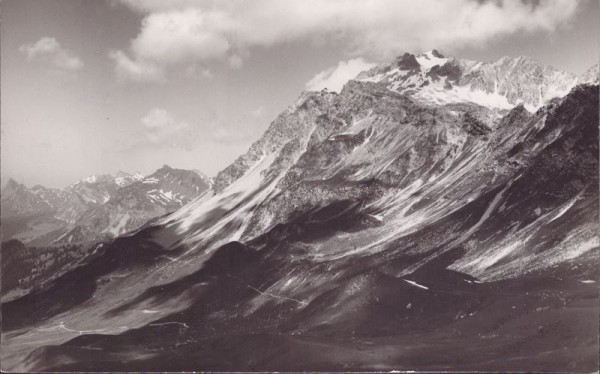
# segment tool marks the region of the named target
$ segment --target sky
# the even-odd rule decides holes
[[[3,0],[2,5],[1,42],[1,170],[2,186],[10,177],[31,187],[36,184],[62,188],[88,175],[114,173],[120,170],[148,174],[165,164],[178,168],[197,169],[212,177],[246,151],[268,127],[271,122],[305,90],[339,89],[358,73],[406,52],[416,53],[436,49],[447,55],[490,62],[504,56],[528,55],[544,63],[579,75],[599,61],[600,14],[598,1],[592,0],[177,0]]]

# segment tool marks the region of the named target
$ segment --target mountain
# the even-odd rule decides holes
[[[66,188],[68,191],[73,192],[78,195],[78,197],[87,203],[94,204],[100,204],[106,202],[115,191],[120,187],[113,176],[106,174],[108,175],[93,175],[85,178],[71,185]]]
[[[128,172],[118,171],[114,179],[116,184],[120,187],[124,187],[132,183],[143,179],[144,177],[143,175],[138,172],[137,172],[133,174],[127,173]]]
[[[393,91],[404,93],[422,102],[443,103],[451,103],[468,101],[489,107],[507,109],[522,103],[529,111],[534,111],[554,97],[564,96],[579,81],[577,76],[542,64],[529,57],[521,56],[515,58],[504,57],[494,62],[484,62],[453,58],[448,58],[435,50],[418,55],[406,53],[388,65],[377,67],[360,75],[357,80],[380,82]]]
[[[362,73],[339,92],[305,92],[275,120],[250,149],[217,175],[211,192],[127,235],[108,241],[82,264],[32,292],[3,301],[3,368],[18,371],[204,370],[209,371],[390,371],[394,370],[559,371],[590,371],[598,368],[598,280],[599,238],[598,85],[578,84],[581,79],[526,58],[506,58],[487,63],[448,58],[434,51],[420,55],[405,54],[386,65]]]
[[[2,203],[2,209],[1,211],[3,216],[30,215],[51,210],[53,208],[33,191],[28,190],[26,186],[18,183],[12,179],[9,179],[6,185],[2,190],[2,195],[1,199]]]
[[[138,173],[132,174],[120,171],[114,177],[110,175],[91,175],[63,189],[47,188],[38,184],[30,189],[10,179],[2,192],[3,241],[14,238],[33,245],[41,245],[79,242],[94,239],[98,236],[114,236],[140,227],[148,220],[175,210],[205,192],[209,187],[209,182],[207,177],[195,171],[172,169],[166,165],[147,178]],[[126,216],[128,209],[131,217]]]
[[[115,191],[109,199],[104,203],[89,209],[79,218],[78,227],[88,232],[112,236],[117,236],[138,228],[153,218],[162,216],[178,209],[195,198],[207,192],[210,186],[208,178],[196,171],[177,169],[165,165],[152,174],[129,184]]]
[[[31,190],[24,185],[18,183],[10,178],[6,185],[1,191],[0,210],[0,228],[3,240],[7,240],[13,237],[20,235],[26,238],[31,238],[44,235],[50,231],[58,229],[63,225],[62,221],[54,217],[55,210],[51,204],[41,195],[37,192],[37,189]]]

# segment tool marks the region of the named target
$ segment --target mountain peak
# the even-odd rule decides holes
[[[390,90],[407,95],[418,101],[437,104],[446,103],[450,104],[469,102],[492,109],[510,109],[522,102],[528,110],[533,112],[553,98],[565,96],[578,82],[594,81],[595,71],[589,73],[590,77],[580,78],[572,74],[541,63],[528,56],[509,57],[505,56],[494,62],[487,62],[445,57],[435,49],[416,56],[410,53],[405,53],[391,62],[359,74],[355,80],[382,84]]]
[[[163,178],[168,176],[169,175],[175,175],[188,172],[188,170],[184,169],[180,169],[174,168],[166,164],[164,164],[164,165],[149,175],[144,178],[157,177]]]
[[[396,66],[402,70],[419,70],[421,66],[417,60],[416,56],[413,54],[407,52],[403,54],[403,55],[396,58]]]
[[[4,188],[5,192],[7,190],[13,190],[18,188],[22,185],[16,181],[12,178],[9,178],[5,187]]]
[[[526,64],[533,64],[542,66],[543,64],[540,62],[529,56],[521,55],[515,57],[508,56],[504,56],[497,60],[496,64],[500,65],[509,64],[517,65]]]
[[[434,58],[447,58],[437,50],[435,49],[433,49],[426,52],[420,54],[419,57]]]
[[[440,58],[445,58],[445,56],[440,53],[435,49],[434,49],[429,52],[430,53],[435,57]]]
[[[100,175],[91,175],[86,177],[75,183],[74,184],[84,183],[87,184],[92,184],[106,181],[111,180],[114,178],[109,174],[104,174]]]
[[[120,170],[116,173],[115,177],[119,178],[120,177],[126,177],[131,176],[131,174],[127,172]]]
[[[133,174],[119,170],[114,179],[114,182],[120,187],[124,187],[136,181],[143,180],[144,176],[138,172],[136,172]]]
[[[538,61],[529,56],[525,55],[521,55],[516,58],[517,61],[526,62],[535,62],[537,63]]]

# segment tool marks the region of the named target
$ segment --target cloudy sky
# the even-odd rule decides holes
[[[492,0],[171,0],[3,0],[2,5],[1,44],[1,157],[2,185],[11,177],[30,186],[38,183],[61,188],[89,174],[114,173],[119,170],[149,173],[166,163],[174,167],[198,169],[213,176],[257,140],[270,122],[305,89],[337,88],[359,72],[409,50],[414,53],[436,49],[448,55],[488,61],[504,56],[529,55],[543,62],[579,74],[598,61],[600,31],[598,1],[556,0]]]

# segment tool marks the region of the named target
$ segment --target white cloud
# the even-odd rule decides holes
[[[203,61],[222,56],[230,50],[231,44],[223,32],[221,22],[227,22],[225,15],[217,12],[206,12],[199,9],[186,9],[182,11],[172,11],[152,13],[143,20],[141,31],[132,42],[131,48],[135,56],[145,60],[164,65],[173,65],[183,61]]]
[[[177,121],[167,110],[160,108],[152,108],[141,120],[144,131],[144,138],[138,141],[135,145],[150,145],[160,147],[191,149],[198,139],[197,135],[192,127],[188,123]]]
[[[26,56],[27,61],[41,61],[47,63],[60,70],[67,71],[75,71],[81,69],[84,65],[80,58],[76,56],[70,51],[62,47],[56,39],[52,37],[43,37],[36,42],[28,44],[24,44],[19,47],[19,51]]]
[[[126,54],[121,51],[109,51],[109,58],[113,60],[115,64],[115,70],[119,81],[125,81],[129,80],[141,82],[159,82],[164,81],[164,74],[162,68],[155,64],[143,61],[135,61],[129,58]]]
[[[484,44],[492,39],[517,33],[543,31],[550,32],[573,18],[581,0],[552,0],[528,1],[504,0],[486,1],[464,0],[326,0],[207,0],[203,1],[185,0],[164,1],[158,0],[119,0],[144,16],[139,33],[131,42],[128,55],[137,64],[173,69],[175,65],[225,60],[234,68],[240,68],[244,59],[248,58],[248,49],[255,47],[268,47],[307,39],[315,44],[330,43],[344,46],[349,56],[367,56],[373,60],[384,60],[406,51],[415,52],[437,48],[450,51],[464,46]]]
[[[346,82],[356,77],[360,72],[368,70],[376,66],[376,64],[365,61],[361,58],[344,61],[340,61],[337,66],[330,68],[315,75],[311,80],[306,83],[306,89],[313,91],[319,91],[325,88],[331,91],[339,92]]]

